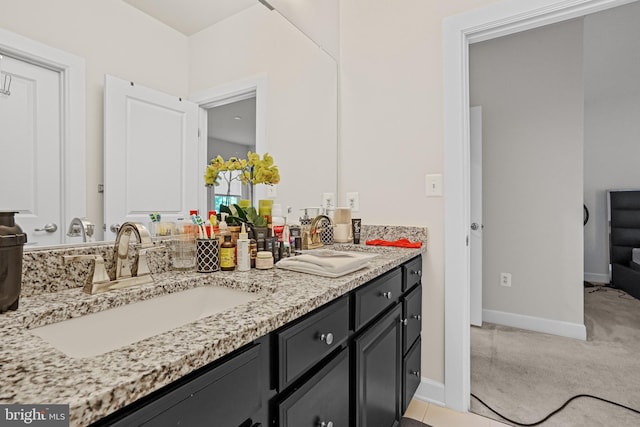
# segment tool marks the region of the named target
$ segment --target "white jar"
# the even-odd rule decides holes
[[[255,268],[263,270],[265,269],[269,269],[273,268],[274,264],[273,259],[273,254],[268,251],[258,251],[256,257],[256,261]]]

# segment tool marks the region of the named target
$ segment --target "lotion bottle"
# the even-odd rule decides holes
[[[251,267],[250,248],[250,241],[248,238],[248,234],[246,230],[245,224],[243,222],[242,226],[241,231],[237,240],[237,271],[249,271]]]

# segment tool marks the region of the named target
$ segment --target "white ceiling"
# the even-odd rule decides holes
[[[256,139],[256,98],[253,97],[248,99],[212,108],[208,110],[207,131],[208,137],[249,146],[255,145]]]
[[[187,36],[194,34],[243,10],[258,4],[258,0],[122,0],[125,2],[171,27]]]

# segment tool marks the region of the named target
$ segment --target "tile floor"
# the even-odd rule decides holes
[[[509,425],[496,421],[471,413],[461,413],[430,403],[421,401],[417,399],[413,399],[410,403],[405,414],[406,417],[421,421],[434,427],[509,427]]]

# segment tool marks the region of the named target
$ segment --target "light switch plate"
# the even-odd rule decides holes
[[[442,174],[427,174],[425,179],[426,187],[426,197],[441,197],[443,194],[443,179]]]

